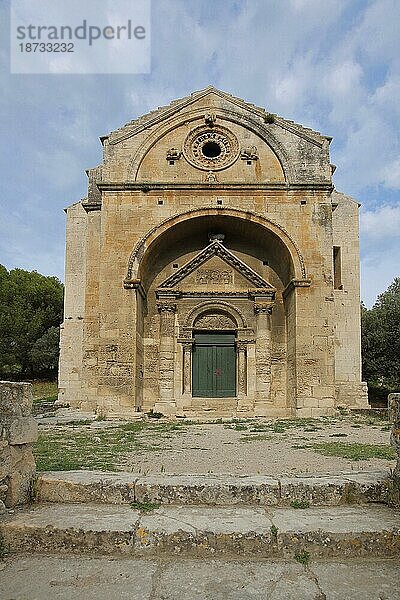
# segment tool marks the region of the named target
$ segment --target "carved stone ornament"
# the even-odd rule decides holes
[[[236,329],[236,325],[230,317],[226,315],[220,314],[207,314],[202,316],[201,316],[195,321],[194,326],[195,329],[219,330],[230,329],[228,330]]]
[[[268,302],[258,302],[254,303],[254,310],[256,314],[262,313],[271,314],[272,314],[273,304],[274,303]]]
[[[223,169],[228,167],[238,158],[239,152],[239,144],[235,135],[228,129],[219,125],[215,125],[211,126],[201,126],[191,131],[184,142],[183,153],[188,162],[194,166],[203,170],[212,171]]]
[[[206,125],[213,127],[215,123],[217,118],[215,114],[216,113],[207,113],[204,118],[205,120]]]
[[[210,284],[232,284],[233,280],[233,272],[230,270],[204,269],[198,269],[196,272],[196,283],[204,285]]]
[[[180,159],[183,153],[176,148],[172,147],[167,151],[166,158],[167,161],[175,161]]]
[[[258,160],[259,157],[257,147],[253,145],[253,146],[246,147],[241,150],[240,158],[243,160],[252,161]]]
[[[218,180],[216,175],[211,169],[207,174],[205,178],[205,181],[208,183],[213,183],[218,182]]]
[[[175,303],[167,302],[158,302],[157,305],[158,311],[161,313],[165,312],[170,313],[175,313],[177,307]]]

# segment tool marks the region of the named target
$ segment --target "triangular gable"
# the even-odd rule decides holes
[[[192,259],[164,281],[158,288],[172,288],[193,272],[207,261],[214,256],[218,256],[225,262],[231,266],[249,281],[254,287],[275,290],[270,284],[257,273],[231,252],[218,240],[214,240],[204,249]]]
[[[116,144],[128,138],[153,125],[169,118],[181,110],[203,98],[208,95],[213,94],[218,96],[224,100],[230,102],[243,110],[249,111],[253,116],[257,114],[264,120],[269,112],[264,109],[212,86],[209,86],[201,90],[194,92],[190,95],[173,101],[168,105],[156,109],[129,122],[120,128],[112,132],[107,136],[102,136],[100,140],[109,139],[110,144]],[[324,136],[318,132],[291,121],[278,116],[274,114],[275,124],[313,143],[320,145]]]

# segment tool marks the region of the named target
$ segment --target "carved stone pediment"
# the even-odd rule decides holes
[[[243,278],[250,283],[252,288],[260,288],[267,289],[273,294],[276,289],[250,267],[225,247],[220,240],[213,240],[207,247],[200,252],[192,259],[169,277],[158,287],[160,291],[166,288],[173,288],[179,284],[190,275],[195,273],[194,277],[197,284],[209,286],[214,284],[219,285],[232,285],[234,273],[238,273]],[[213,257],[219,257],[222,268],[217,269],[213,267],[210,261]]]

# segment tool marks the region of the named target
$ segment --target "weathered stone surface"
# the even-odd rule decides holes
[[[23,551],[73,553],[125,554],[132,551],[133,535],[138,517],[138,512],[128,507],[100,506],[96,505],[49,505],[10,517],[6,517],[0,528],[5,544],[12,551]]]
[[[279,550],[286,556],[291,556],[306,549],[313,557],[340,556],[354,557],[359,556],[394,556],[400,554],[400,512],[393,511],[385,507],[342,507],[331,508],[312,508],[294,511],[289,509],[276,509],[271,518],[278,531],[277,535]]]
[[[88,600],[234,600],[399,600],[398,583],[398,561],[387,559],[344,559],[312,561],[306,569],[292,560],[212,559],[184,559],[177,557],[159,559],[117,558],[99,558],[67,556],[24,556],[9,558],[3,565],[0,581],[0,598],[19,600],[35,599],[69,600],[83,597]]]
[[[279,503],[279,485],[278,480],[272,478],[259,476],[236,478],[225,476],[218,477],[204,476],[147,476],[138,478],[135,489],[135,499],[141,502],[160,502],[164,504],[187,504],[223,505],[246,504],[274,505]]]
[[[134,501],[166,504],[231,506],[229,505],[257,505],[262,506],[289,505],[295,501],[307,501],[312,505],[332,505],[387,501],[388,473],[384,471],[353,473],[344,473],[340,476],[308,476],[276,479],[262,476],[239,477],[206,475],[180,476],[161,475],[155,476],[142,476],[129,473],[107,473],[100,471],[75,471],[71,472],[40,473],[37,482],[37,499],[41,502],[94,502],[114,504],[122,504]]]
[[[241,555],[246,554],[259,555],[265,555],[265,548],[274,545],[275,540],[271,532],[271,521],[262,509],[237,507],[233,508],[211,507],[169,507],[159,509],[148,515],[142,516],[136,530],[136,540],[135,549],[141,553],[160,554],[167,553],[195,555],[211,555],[215,553]]]
[[[69,502],[73,503],[90,502],[113,504],[121,504],[133,502],[135,498],[135,483],[138,477],[128,473],[106,473],[99,471],[71,471],[67,472],[47,472],[38,477],[37,484],[37,501],[42,502]]]
[[[31,416],[26,416],[13,420],[9,427],[8,440],[11,445],[31,444],[37,440],[38,434],[38,427],[37,422]]]
[[[0,500],[10,507],[28,502],[32,495],[32,488],[35,476],[35,464],[33,456],[31,443],[37,440],[37,424],[30,415],[32,404],[32,396],[31,385],[24,383],[0,382],[0,428],[1,432],[0,449]]]
[[[71,505],[54,504],[40,506],[5,517],[0,525],[0,533],[11,552],[33,551],[42,552],[117,554],[134,554],[150,556],[226,556],[293,557],[297,553],[308,551],[313,558],[326,557],[400,556],[400,512],[384,507],[323,507],[300,510],[280,508],[263,509],[259,507],[233,507],[165,506],[148,513],[140,514],[127,506]]]

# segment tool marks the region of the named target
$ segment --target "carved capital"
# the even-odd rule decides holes
[[[238,352],[245,352],[247,347],[248,342],[244,340],[240,340],[236,341],[236,347]]]
[[[160,314],[163,313],[175,313],[177,308],[177,304],[170,302],[157,302],[157,307]]]
[[[259,314],[261,313],[268,314],[272,314],[273,303],[269,302],[255,302],[254,305],[254,310],[255,314]]]

